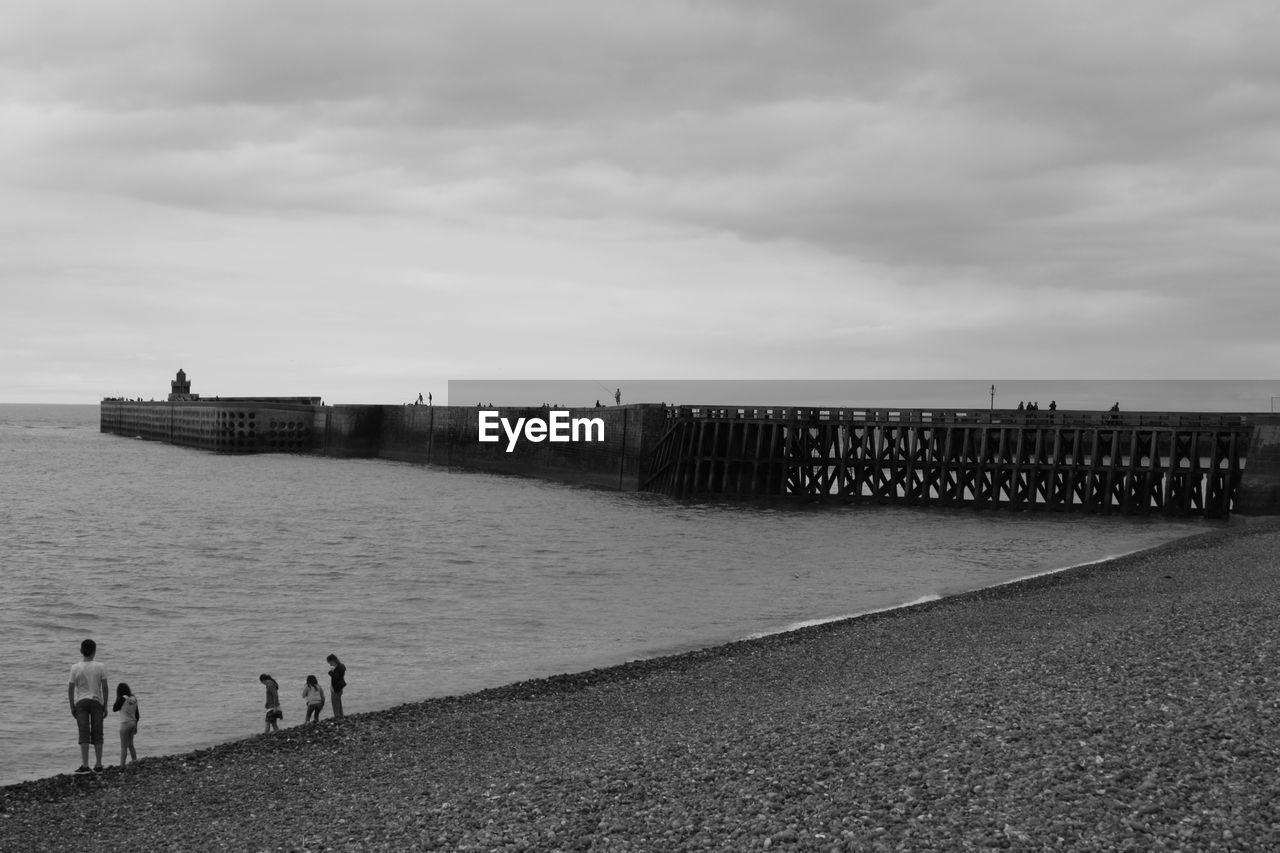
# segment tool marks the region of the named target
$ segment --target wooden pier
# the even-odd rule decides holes
[[[1254,415],[1238,414],[1053,411],[790,408],[743,407],[668,407],[665,431],[651,450],[639,488],[680,498],[773,499],[907,505],[996,507],[1012,509],[1223,517],[1232,513],[1254,427]]]

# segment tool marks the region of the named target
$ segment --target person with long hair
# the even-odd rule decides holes
[[[122,714],[120,728],[121,753],[120,768],[126,768],[127,760],[130,756],[135,764],[138,760],[134,744],[134,737],[137,731],[140,718],[137,700],[127,683],[119,682],[117,686],[116,698],[113,707],[113,711]]]

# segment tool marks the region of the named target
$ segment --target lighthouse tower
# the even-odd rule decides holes
[[[177,372],[175,379],[171,381],[171,392],[168,397],[168,401],[177,401],[198,400],[199,396],[190,394],[190,382],[186,377],[185,371],[180,368]]]

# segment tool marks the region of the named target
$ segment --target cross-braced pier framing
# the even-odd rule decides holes
[[[872,503],[1187,515],[1224,517],[1232,511],[1253,429],[1249,416],[1229,414],[1056,412],[728,407],[674,407],[667,410],[667,429],[652,451],[640,488],[677,497],[718,497],[748,500],[778,498]]]

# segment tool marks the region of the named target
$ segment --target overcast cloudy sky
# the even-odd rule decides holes
[[[0,402],[94,402],[104,395],[159,397],[180,365],[202,394],[316,394],[331,402],[402,402],[454,379],[580,378],[612,387],[630,378],[1276,378],[1280,361],[1280,170],[1280,5],[1270,2],[934,2],[692,2],[379,0],[0,2]]]

